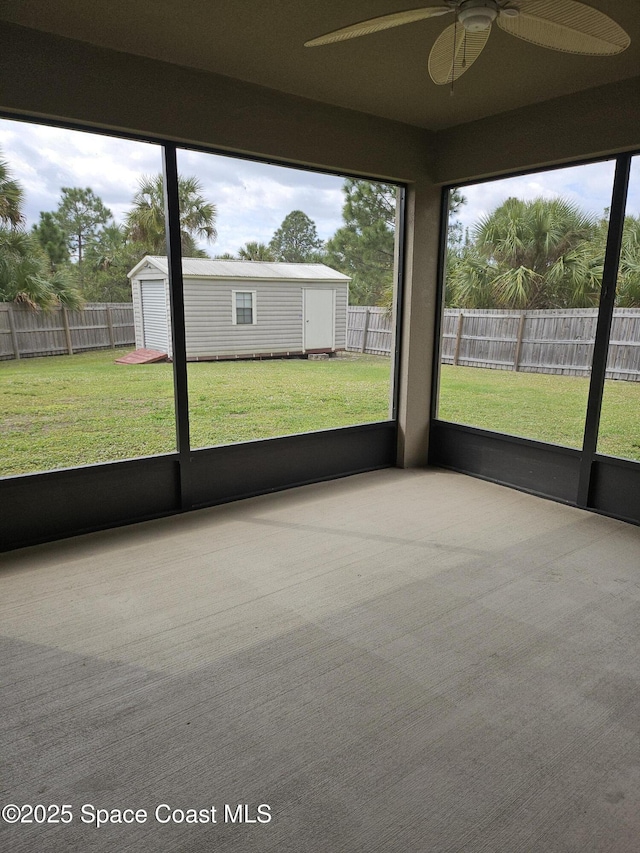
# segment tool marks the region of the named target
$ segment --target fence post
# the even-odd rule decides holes
[[[10,304],[6,307],[9,327],[15,359],[20,360],[20,353],[17,335],[13,313],[12,307]]]
[[[361,352],[364,353],[366,352],[367,340],[369,328],[369,322],[370,312],[369,307],[365,307],[365,317],[364,322],[362,343],[361,348]]]
[[[521,351],[525,318],[525,312],[523,311],[520,316],[519,321],[516,344],[514,358],[514,365],[513,367],[514,371],[518,371]]]
[[[107,304],[106,307],[106,315],[109,337],[111,349],[115,348],[115,340],[113,324],[111,306]]]
[[[455,349],[454,351],[453,364],[458,365],[460,349],[461,345],[462,333],[464,318],[462,311],[460,311],[456,335]]]
[[[66,341],[67,349],[69,355],[74,355],[73,350],[68,315],[67,308],[63,304],[62,309],[62,313],[63,323]]]

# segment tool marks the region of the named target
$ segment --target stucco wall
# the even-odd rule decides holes
[[[600,157],[640,148],[640,76],[549,101],[438,132],[436,136],[432,177],[435,182],[455,184],[514,171],[519,171],[594,157]]]
[[[5,23],[0,29],[0,108],[42,117],[56,117],[109,129],[118,129],[286,161],[383,178],[409,181],[430,170],[433,134],[414,127],[288,95],[226,77],[88,45],[72,40]]]

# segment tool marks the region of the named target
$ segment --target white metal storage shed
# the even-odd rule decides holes
[[[349,277],[323,264],[310,264],[183,258],[183,271],[187,358],[191,360],[280,356],[313,353],[333,352],[345,349]],[[169,304],[168,265],[166,256],[146,256],[128,274],[132,286],[136,347],[159,350],[172,356]]]

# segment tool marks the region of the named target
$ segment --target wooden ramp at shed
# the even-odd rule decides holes
[[[116,359],[116,363],[123,364],[148,364],[167,360],[167,354],[158,350],[139,348],[123,357]]]

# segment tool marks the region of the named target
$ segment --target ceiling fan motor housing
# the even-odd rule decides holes
[[[496,18],[498,14],[498,7],[494,0],[466,0],[461,5],[457,15],[459,22],[463,25],[464,29],[470,32],[478,32],[488,29]]]

